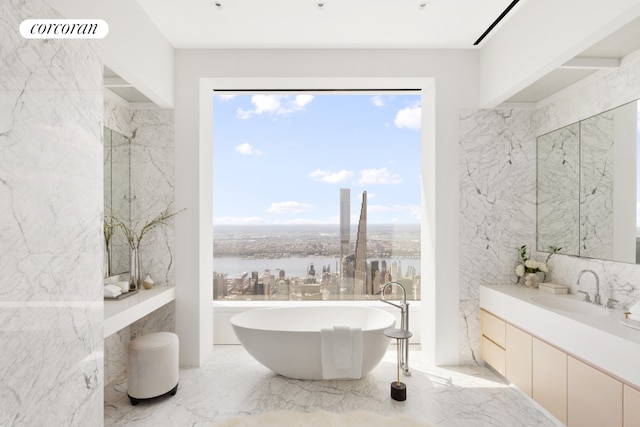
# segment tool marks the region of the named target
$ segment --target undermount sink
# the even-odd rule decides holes
[[[608,316],[610,311],[600,306],[593,305],[589,303],[561,296],[543,295],[535,295],[529,297],[532,302],[553,309],[561,311],[579,314],[583,314],[601,316]]]

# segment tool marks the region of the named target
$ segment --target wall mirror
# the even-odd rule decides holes
[[[128,272],[130,263],[129,246],[121,229],[110,227],[109,214],[113,214],[125,222],[130,222],[130,139],[123,135],[104,126],[103,130],[104,152],[104,197],[105,231],[105,276],[111,276]]]
[[[638,182],[640,178],[638,158],[640,137],[639,128],[640,114],[637,100],[537,137],[537,251],[552,252],[554,248],[561,248],[557,253],[622,262],[640,263],[638,231]]]

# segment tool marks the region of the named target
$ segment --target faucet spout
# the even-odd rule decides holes
[[[596,284],[596,287],[594,296],[593,303],[597,305],[602,305],[601,302],[600,290],[599,277],[595,271],[589,269],[585,269],[580,272],[577,277],[576,284],[576,285],[580,286],[580,280],[583,274],[586,273],[590,273],[594,276]]]
[[[381,291],[380,298],[381,301],[394,306],[398,308],[402,309],[407,306],[406,297],[406,290],[403,285],[397,282],[387,282],[383,287]],[[402,299],[400,305],[385,299],[385,292],[388,287],[394,285],[401,287],[402,293]]]

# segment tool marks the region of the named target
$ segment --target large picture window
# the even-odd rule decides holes
[[[213,275],[214,299],[237,300],[346,300],[378,299],[383,284],[392,280],[402,283],[411,299],[418,299],[420,294],[421,106],[419,93],[357,92],[322,94],[308,92],[290,93],[240,94],[215,92],[213,103]]]

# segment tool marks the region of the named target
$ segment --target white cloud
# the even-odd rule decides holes
[[[213,217],[213,225],[231,225],[238,224],[236,225],[249,224],[263,224],[267,222],[265,220],[257,216],[251,216],[247,217]]]
[[[254,155],[258,156],[262,155],[261,151],[252,146],[252,145],[248,143],[244,143],[235,147],[235,150],[239,153],[245,155]]]
[[[371,100],[374,106],[379,107],[381,107],[385,105],[384,100],[381,96],[377,95],[373,97],[372,96]]]
[[[232,95],[228,94],[224,95],[220,94],[215,96],[219,97],[219,98],[224,101],[228,101],[235,98],[236,96],[237,95]]]
[[[343,170],[336,172],[325,171],[320,169],[316,169],[316,170],[310,173],[309,176],[319,181],[334,184],[345,182],[351,179],[354,175],[354,171]]]
[[[298,202],[292,201],[287,201],[283,202],[273,202],[266,212],[273,213],[282,213],[286,214],[307,212],[312,210],[313,206],[309,204],[305,203]]]
[[[248,119],[255,115],[267,114],[276,115],[284,115],[303,110],[314,98],[312,95],[298,95],[295,97],[280,95],[254,95],[251,99],[254,108],[250,110],[244,110],[241,108],[237,109],[236,117],[243,119]]]
[[[314,97],[311,95],[297,95],[293,103],[294,105],[295,106],[301,109],[305,107],[306,105],[312,101]]]
[[[399,128],[405,128],[415,130],[419,130],[421,127],[421,106],[414,106],[412,107],[407,107],[398,111],[395,118],[394,124]]]
[[[278,111],[281,107],[281,96],[261,95],[254,95],[251,99],[252,104],[255,106],[255,110],[256,114],[271,113]]]
[[[358,182],[360,185],[377,184],[398,184],[402,182],[400,176],[389,171],[385,167],[378,169],[368,169],[360,171],[360,178]]]

